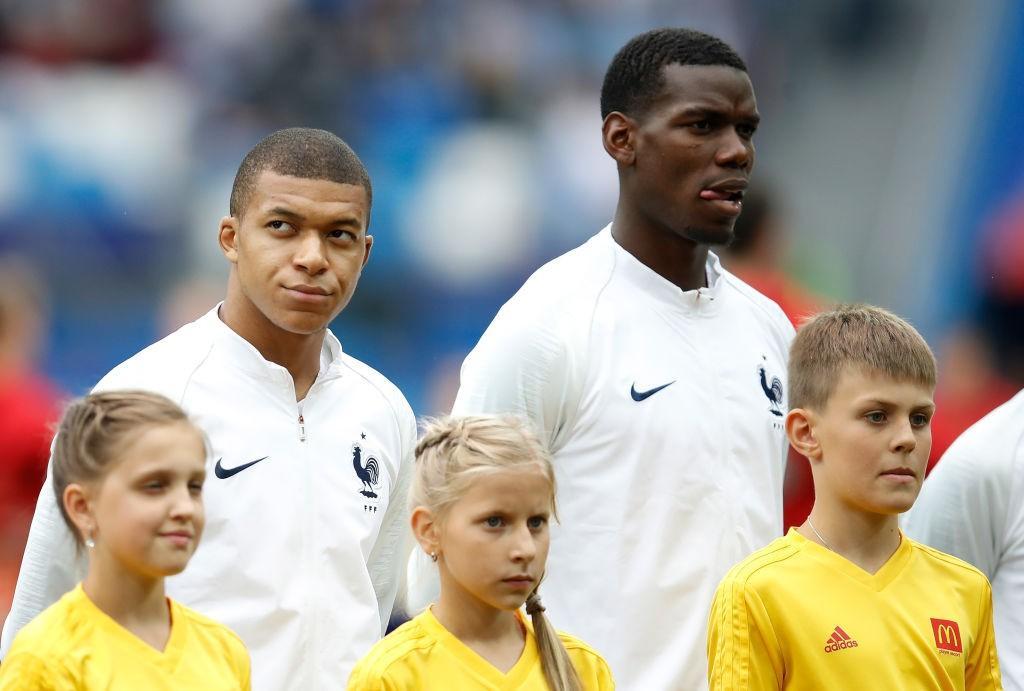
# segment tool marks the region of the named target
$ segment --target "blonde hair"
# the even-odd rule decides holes
[[[899,381],[908,381],[934,388],[936,381],[936,363],[933,353],[921,335],[905,320],[883,308],[861,304],[845,304],[815,315],[802,324],[790,348],[789,367],[789,408],[824,408],[842,372],[849,367],[881,373]]]
[[[540,470],[551,486],[552,513],[557,517],[555,501],[556,482],[550,455],[538,439],[518,418],[511,416],[471,416],[434,419],[425,421],[423,434],[416,448],[416,469],[410,494],[412,507],[422,506],[430,510],[437,520],[441,522],[451,506],[463,496],[473,482],[484,474],[535,467]],[[552,691],[582,691],[582,685],[570,658],[556,631],[545,615],[536,587],[526,600],[526,609],[531,618],[545,677]]]
[[[52,478],[53,488],[63,517],[80,547],[82,537],[68,514],[63,501],[64,491],[70,484],[92,482],[102,479],[109,470],[116,455],[132,436],[146,427],[182,423],[191,425],[202,435],[179,406],[162,395],[138,390],[126,390],[91,394],[72,402],[66,411],[59,425],[54,445],[52,464]]]

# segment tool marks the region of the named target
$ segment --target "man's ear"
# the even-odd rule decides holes
[[[612,111],[604,120],[602,128],[602,135],[603,145],[607,153],[621,166],[631,166],[635,159],[636,121],[620,112]]]
[[[366,234],[364,238],[365,245],[365,249],[364,258],[362,262],[362,267],[365,267],[370,257],[371,250],[373,245],[374,239],[372,235]]]
[[[92,537],[96,530],[96,524],[92,509],[90,489],[78,483],[70,483],[64,490],[62,499],[65,510],[78,531],[83,540]]]
[[[786,433],[790,443],[795,450],[812,462],[821,460],[822,455],[821,446],[815,435],[816,418],[813,412],[802,408],[795,408],[788,413],[785,420]]]
[[[426,554],[433,556],[440,556],[440,528],[433,513],[427,507],[419,506],[413,509],[410,518],[411,526],[414,536]]]
[[[227,259],[232,263],[237,263],[239,223],[238,219],[232,216],[225,216],[220,221],[218,238],[220,249]]]

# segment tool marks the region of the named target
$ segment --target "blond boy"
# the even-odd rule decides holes
[[[786,430],[791,445],[811,463],[816,499],[808,521],[736,565],[721,582],[713,602],[708,639],[710,689],[1002,689],[994,642],[990,585],[983,574],[965,562],[907,539],[898,528],[898,515],[913,506],[923,480],[931,443],[930,421],[934,410],[935,361],[925,341],[907,322],[880,308],[851,304],[820,314],[803,325],[791,346],[789,367],[790,393]]]

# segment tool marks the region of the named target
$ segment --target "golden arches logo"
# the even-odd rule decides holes
[[[962,653],[962,640],[957,622],[949,620],[931,618],[931,622],[934,636],[937,649],[957,653]]]

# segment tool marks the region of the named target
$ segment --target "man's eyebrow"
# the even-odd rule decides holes
[[[270,209],[265,212],[267,216],[277,216],[296,221],[302,221],[307,220],[305,216],[288,208],[278,206]],[[352,214],[331,219],[326,225],[333,227],[338,226],[350,226],[358,228],[362,228],[363,224],[356,214]]]
[[[280,216],[294,220],[300,220],[304,219],[304,216],[288,208],[277,206],[279,207],[274,207],[266,211],[266,215],[275,216]]]
[[[728,109],[716,106],[708,105],[692,105],[690,106],[685,106],[673,115],[677,118],[683,118],[700,117],[707,118],[726,119]],[[741,118],[742,121],[748,123],[756,125],[760,123],[761,118],[759,114],[755,114]]]

